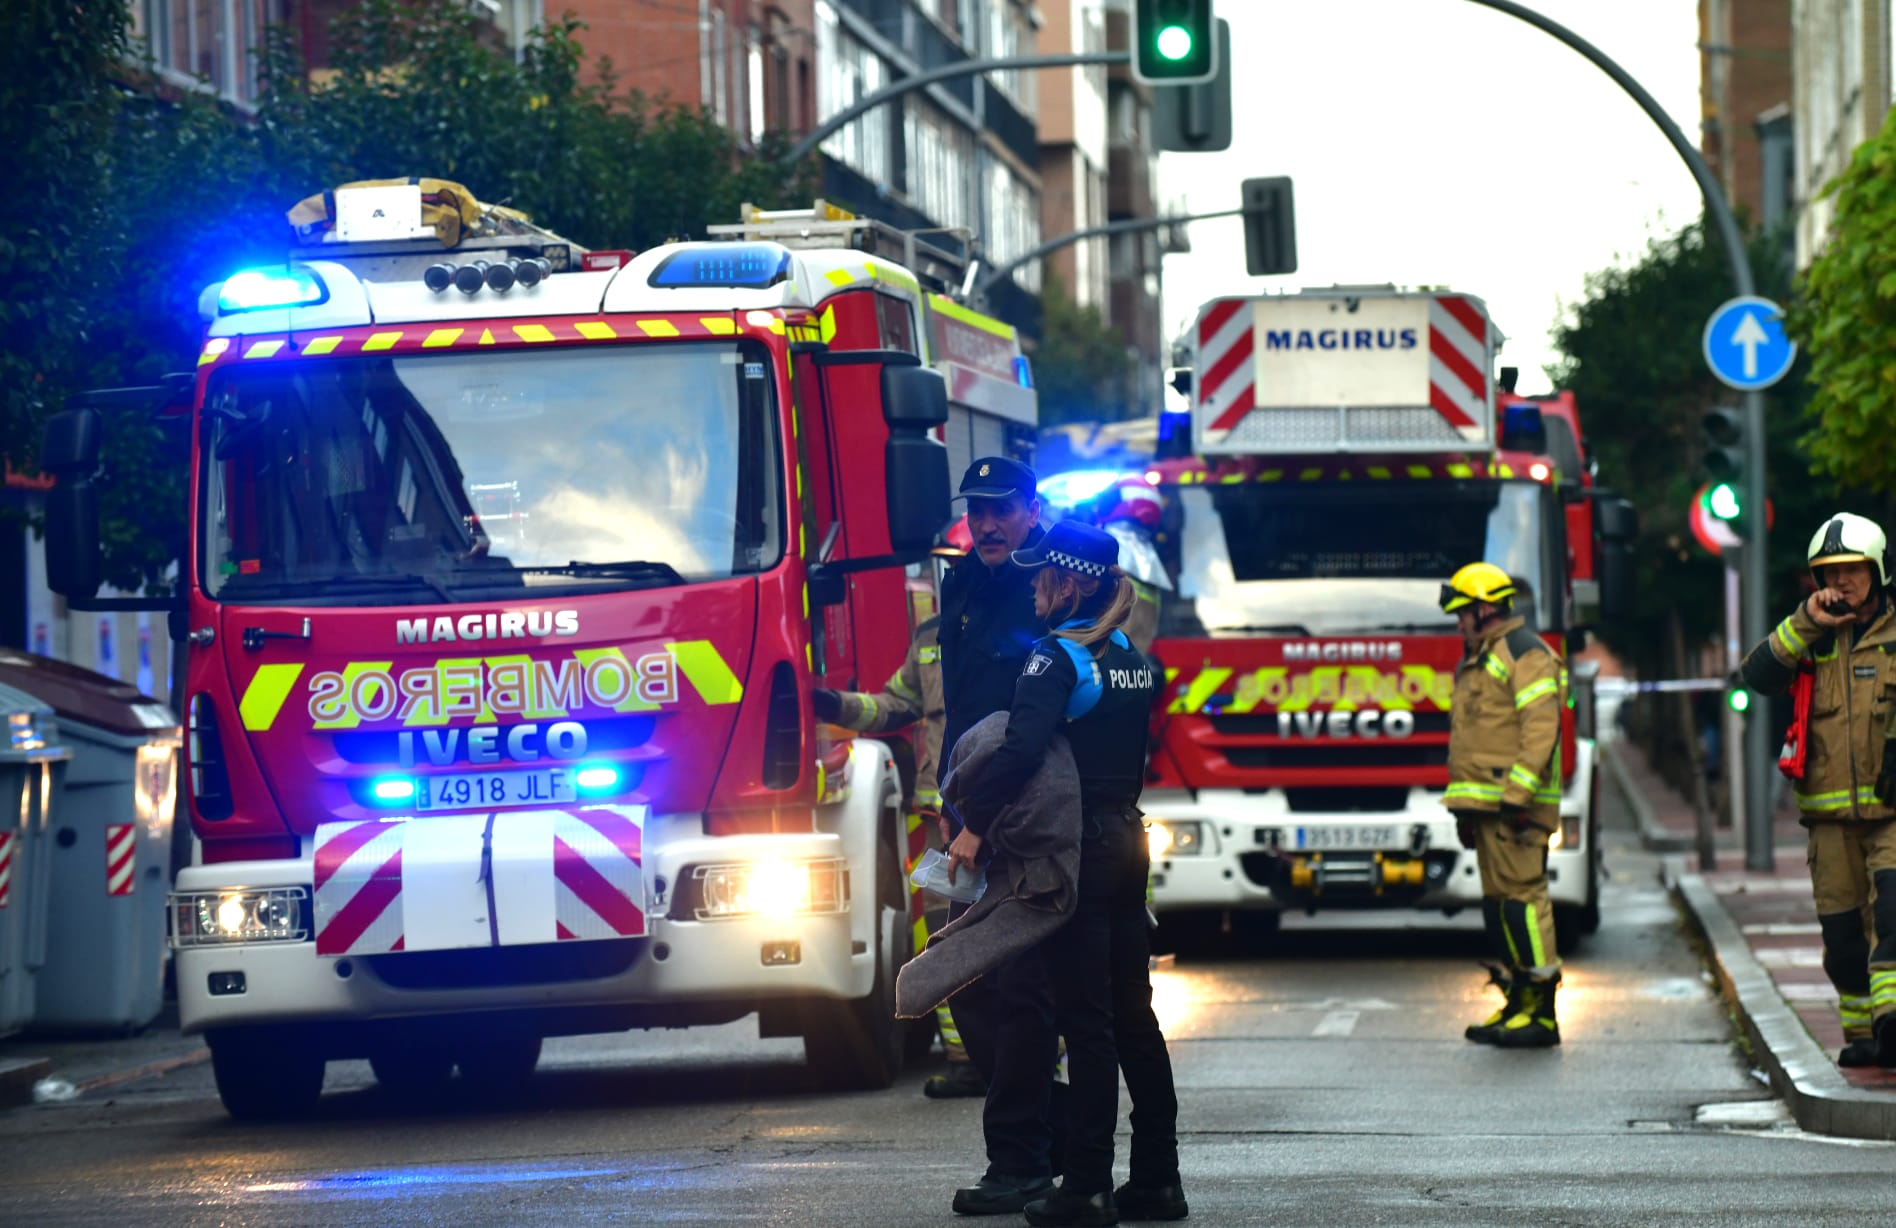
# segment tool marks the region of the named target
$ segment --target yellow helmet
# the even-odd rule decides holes
[[[1440,604],[1444,612],[1454,612],[1476,601],[1499,605],[1506,604],[1514,595],[1513,579],[1501,568],[1486,562],[1475,562],[1460,568],[1441,589]]]

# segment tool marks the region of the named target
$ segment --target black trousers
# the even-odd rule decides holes
[[[1168,1051],[1151,1005],[1148,925],[1145,896],[1149,860],[1143,827],[1134,812],[1088,815],[1084,821],[1078,904],[1072,920],[1040,948],[1054,987],[1056,1024],[1067,1045],[1069,1080],[1066,1117],[1065,1189],[1084,1195],[1110,1190],[1121,1070],[1133,1103],[1131,1179],[1138,1186],[1170,1185],[1179,1181],[1176,1135],[1177,1102]]]
[[[970,1059],[982,1073],[988,1088],[983,1109],[983,1128],[989,1175],[1017,1182],[1038,1181],[1057,1175],[1055,1160],[1064,1151],[1065,1097],[1055,1091],[1053,1076],[1058,1050],[1053,990],[1040,948],[1022,954],[959,991],[948,1003]],[[951,920],[966,911],[966,905],[951,906]]]

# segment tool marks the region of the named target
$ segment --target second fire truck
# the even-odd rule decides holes
[[[1152,896],[1164,928],[1183,933],[1231,924],[1273,929],[1285,910],[1478,907],[1481,895],[1474,854],[1458,847],[1453,818],[1443,806],[1453,676],[1463,648],[1453,619],[1438,608],[1439,585],[1463,563],[1486,559],[1516,576],[1530,624],[1566,655],[1588,624],[1623,599],[1632,509],[1593,485],[1571,396],[1537,403],[1498,389],[1493,364],[1498,339],[1481,300],[1464,294],[1367,289],[1214,300],[1197,317],[1191,395],[1194,457],[1155,462],[1148,476],[1167,501],[1161,540],[1176,583],[1154,651],[1166,671],[1145,808],[1154,820]],[[1600,865],[1595,747],[1569,711],[1563,720],[1561,826],[1554,838],[1548,873],[1563,946],[1598,926]]]

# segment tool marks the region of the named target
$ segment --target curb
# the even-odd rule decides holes
[[[1864,1090],[1848,1084],[1778,990],[1774,980],[1755,957],[1740,930],[1701,875],[1682,874],[1675,889],[1710,948],[1712,964],[1722,991],[1736,1008],[1738,1019],[1775,1091],[1786,1101],[1798,1125],[1805,1131],[1861,1139],[1896,1140],[1896,1095]]]
[[[52,1066],[50,1060],[43,1058],[0,1058],[0,1108],[9,1108],[32,1103],[34,1084],[51,1073]]]
[[[1597,752],[1607,766],[1608,774],[1635,819],[1643,847],[1649,851],[1660,853],[1692,851],[1697,843],[1694,836],[1673,832],[1659,823],[1642,791],[1634,785],[1612,742],[1597,743]]]

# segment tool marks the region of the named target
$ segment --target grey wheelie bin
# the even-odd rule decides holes
[[[46,959],[50,858],[48,824],[71,754],[60,744],[54,710],[28,693],[0,684],[0,819],[0,1037],[29,1026],[36,1010],[38,975]]]
[[[114,679],[49,658],[0,652],[0,681],[32,694],[55,710],[62,741],[72,754],[47,832],[48,896],[45,962],[37,974],[34,1030],[127,1033],[149,1025],[162,1010],[165,945],[165,899],[169,886],[171,832],[181,734],[176,718],[165,705]]]

